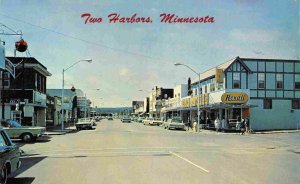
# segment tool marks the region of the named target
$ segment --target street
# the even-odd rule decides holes
[[[44,137],[35,143],[25,144],[17,141],[25,153],[22,158],[22,165],[14,178],[9,179],[8,184],[67,184],[126,183],[130,184],[135,183],[152,184],[161,183],[165,184],[202,183],[250,184],[255,183],[274,183],[278,184],[283,183],[295,184],[300,182],[300,142],[300,133],[294,133],[286,134],[248,135],[228,134],[212,132],[195,133],[186,131],[166,130],[157,126],[146,126],[141,123],[123,123],[118,119],[110,121],[103,120],[92,130],[84,130],[64,135],[55,135],[51,137]]]

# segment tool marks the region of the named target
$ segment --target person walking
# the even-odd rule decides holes
[[[241,121],[240,117],[237,117],[236,129],[237,133],[240,133],[241,131]]]

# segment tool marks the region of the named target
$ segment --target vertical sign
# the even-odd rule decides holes
[[[4,46],[2,46],[1,42],[0,45],[0,69],[5,70],[5,50]]]
[[[224,75],[224,73],[222,69],[217,69],[216,67],[216,74],[215,75],[217,84],[218,83],[223,83]]]

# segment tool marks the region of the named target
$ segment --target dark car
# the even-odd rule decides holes
[[[0,128],[0,169],[1,167],[0,176],[0,183],[2,184],[6,184],[8,176],[14,173],[21,165],[20,157],[21,151],[20,153],[19,147],[12,143],[8,135],[4,129],[2,128]]]

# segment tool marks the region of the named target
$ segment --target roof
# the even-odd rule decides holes
[[[211,77],[215,75],[216,69],[216,68],[225,70],[226,69],[237,59],[235,58],[233,58],[229,60],[224,63],[221,64],[217,66],[205,71],[201,73],[200,74],[200,80],[203,80]],[[199,77],[196,78],[191,81],[192,84],[199,81]]]
[[[7,59],[15,65],[17,65],[16,68],[23,66],[18,64],[21,64],[21,62],[25,63],[24,67],[27,68],[32,68],[39,72],[43,75],[47,76],[51,76],[52,75],[43,64],[41,64],[38,60],[33,57],[6,57],[6,59]]]
[[[208,78],[215,76],[215,70],[218,69],[223,69],[224,71],[228,68],[235,62],[239,62],[247,71],[251,72],[251,71],[244,62],[245,61],[249,60],[264,61],[295,61],[300,62],[300,60],[281,59],[273,59],[255,58],[241,58],[238,56],[236,57],[231,59],[217,66],[205,71],[200,74],[200,79],[201,81]],[[197,78],[193,79],[191,83],[193,84],[199,81],[199,80],[198,76]]]
[[[42,67],[46,70],[48,69],[35,58],[33,57],[5,57],[8,59],[14,64],[18,64],[19,63],[23,60],[26,64],[38,64],[42,66],[40,67]]]

